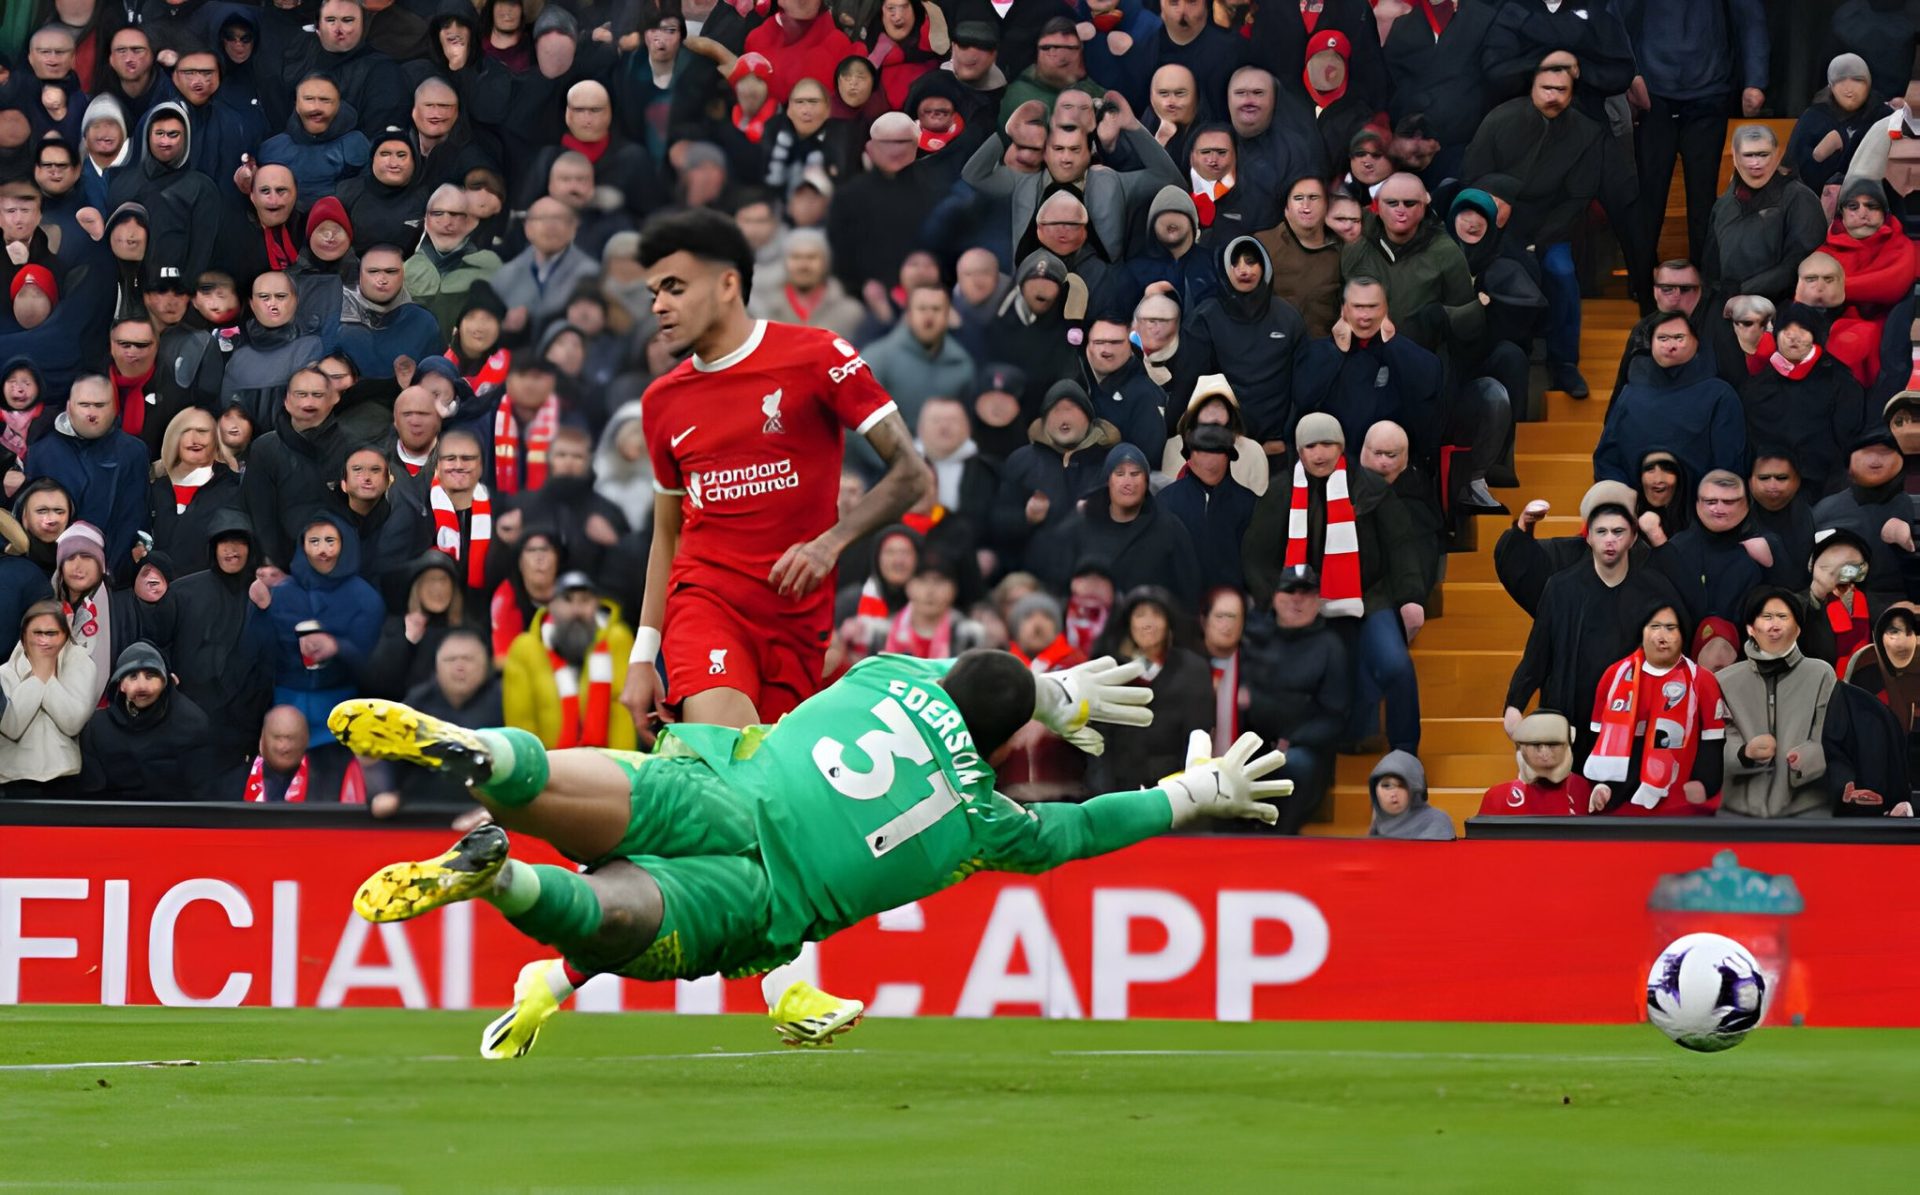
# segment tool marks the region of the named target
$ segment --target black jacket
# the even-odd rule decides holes
[[[1104,421],[1096,422],[1079,445],[1064,454],[1047,441],[1041,420],[1035,419],[1029,427],[1029,443],[1013,451],[1002,468],[999,487],[988,522],[990,542],[1016,555],[1024,550],[1029,560],[1038,560],[1059,544],[1059,537],[1078,500],[1101,482],[1107,450],[1120,441],[1118,430]],[[1045,494],[1050,504],[1045,518],[1038,526],[1027,522],[1026,503],[1037,492]]]
[[[1480,63],[1496,102],[1529,93],[1535,69],[1543,58],[1558,49],[1572,52],[1581,66],[1574,93],[1574,104],[1587,115],[1601,121],[1606,98],[1627,91],[1635,75],[1635,57],[1630,39],[1620,18],[1603,4],[1563,3],[1557,12],[1549,12],[1543,0],[1506,0],[1497,12],[1481,50]]]
[[[1212,731],[1214,723],[1214,698],[1210,666],[1203,657],[1178,646],[1169,651],[1162,669],[1147,683],[1154,693],[1152,726],[1109,736],[1107,751],[1088,760],[1087,783],[1092,794],[1139,789],[1154,785],[1159,779],[1185,769],[1186,740],[1194,729]]]
[[[1540,707],[1558,710],[1577,720],[1590,713],[1601,678],[1610,667],[1640,645],[1640,619],[1658,602],[1679,604],[1671,584],[1656,569],[1632,565],[1620,584],[1610,590],[1590,564],[1580,563],[1554,574],[1543,589],[1533,625],[1506,695],[1505,705],[1525,710],[1536,692],[1540,697]],[[1585,735],[1577,740],[1582,758],[1592,745]]]
[[[1818,195],[1784,172],[1778,172],[1759,191],[1748,191],[1736,176],[1711,210],[1708,241],[1701,265],[1706,280],[1722,298],[1743,294],[1761,295],[1780,305],[1794,292],[1799,263],[1824,242],[1827,226]]]
[[[1207,486],[1199,477],[1189,472],[1172,482],[1153,499],[1164,514],[1172,516],[1184,527],[1196,557],[1201,593],[1223,586],[1239,590],[1246,588],[1241,545],[1253,514],[1257,497],[1228,473],[1217,486]]]
[[[1808,493],[1822,495],[1845,485],[1850,446],[1869,422],[1862,389],[1848,368],[1824,352],[1805,378],[1794,380],[1780,374],[1771,364],[1765,364],[1742,384],[1740,393],[1746,416],[1749,444],[1791,444]]]
[[[1910,740],[1896,715],[1869,691],[1850,683],[1835,684],[1827,709],[1821,737],[1826,756],[1825,785],[1833,800],[1833,815],[1847,817],[1885,816],[1898,803],[1911,800],[1910,763]],[[1843,801],[1848,785],[1881,795],[1883,804],[1873,805]]]
[[[1342,352],[1331,338],[1313,341],[1301,352],[1296,372],[1296,400],[1299,413],[1326,412],[1337,417],[1349,446],[1362,445],[1370,428],[1383,419],[1399,424],[1407,434],[1413,459],[1431,471],[1437,472],[1441,446],[1442,407],[1445,370],[1439,358],[1406,336],[1396,336],[1388,341],[1375,337],[1363,344],[1356,336],[1348,350]]]
[[[150,528],[157,549],[168,552],[182,577],[209,567],[209,528],[216,513],[226,510],[238,510],[241,505],[241,477],[216,460],[212,476],[196,490],[185,511],[178,512],[173,485],[167,475],[152,479],[149,484]]]
[[[343,466],[354,445],[333,416],[306,432],[296,431],[283,407],[275,416],[274,430],[256,440],[250,449],[242,484],[242,501],[263,556],[286,569],[295,558],[297,538],[311,515],[325,509],[328,492],[341,475]]]
[[[169,683],[159,701],[145,712],[135,712],[120,693],[110,692],[108,705],[94,713],[79,738],[83,767],[80,787],[86,796],[104,799],[155,801],[187,801],[216,799],[228,795],[209,791],[206,784],[215,773],[210,745],[211,721],[198,705]]]
[[[1241,402],[1249,437],[1257,441],[1282,440],[1291,442],[1298,415],[1295,386],[1296,363],[1308,340],[1304,320],[1291,305],[1271,293],[1271,260],[1257,240],[1248,235],[1231,240],[1220,249],[1221,285],[1217,293],[1183,321],[1183,349],[1190,348],[1199,374],[1223,373]],[[1256,247],[1263,265],[1262,276],[1250,293],[1235,292],[1229,282],[1231,254],[1242,243]]]
[[[1159,462],[1163,456],[1167,439],[1166,420],[1167,394],[1148,377],[1139,356],[1131,354],[1122,368],[1104,379],[1096,380],[1090,366],[1083,369],[1082,379],[1098,417],[1112,423],[1120,432],[1122,439],[1142,449],[1149,462]]]
[[[261,720],[273,701],[270,663],[252,626],[266,616],[247,596],[255,574],[252,562],[234,577],[210,567],[180,578],[170,590],[177,611],[175,633],[169,656],[180,694],[192,700],[208,716],[210,741],[220,758],[220,767],[231,767],[256,747]],[[213,538],[239,530],[251,534],[251,525],[242,511],[227,507],[209,519],[204,550],[210,557]]]
[[[1480,67],[1481,50],[1491,29],[1499,5],[1472,3],[1457,10],[1437,39],[1418,10],[1395,22],[1382,49],[1392,84],[1391,115],[1396,123],[1412,114],[1425,114],[1432,133],[1444,145],[1467,145],[1491,106],[1486,78]]]
[[[1250,619],[1242,649],[1242,677],[1252,699],[1243,716],[1244,726],[1270,743],[1282,738],[1305,747],[1331,750],[1343,737],[1346,717],[1352,703],[1347,653],[1339,637],[1320,616],[1305,628],[1282,628],[1268,615]]]
[[[1097,560],[1106,564],[1117,592],[1124,593],[1144,584],[1162,586],[1183,604],[1188,615],[1197,612],[1201,589],[1201,573],[1188,529],[1149,495],[1137,515],[1127,523],[1113,521],[1106,492],[1098,491],[1087,498],[1084,507],[1070,518],[1064,529],[1064,551],[1037,560],[1030,552],[1026,564],[1046,581],[1054,592],[1065,593],[1078,561]]]

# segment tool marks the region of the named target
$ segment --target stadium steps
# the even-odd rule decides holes
[[[1500,587],[1493,569],[1493,548],[1506,524],[1505,519],[1481,519],[1477,551],[1451,556],[1442,589],[1444,615],[1426,624],[1411,651],[1420,680],[1423,720],[1421,759],[1427,770],[1431,802],[1461,823],[1477,810],[1486,788],[1514,776],[1513,752],[1499,724],[1504,691],[1528,634],[1529,622]],[[1579,403],[1556,391],[1547,395],[1547,420],[1519,425],[1516,440],[1516,470],[1522,485],[1499,495],[1515,511],[1531,498],[1547,498],[1554,510],[1537,534],[1551,536],[1577,534],[1579,500],[1591,482],[1591,455],[1605,417],[1607,399],[1600,387],[1608,386],[1637,310],[1626,300],[1588,300],[1582,342],[1583,371],[1596,393]],[[1371,820],[1371,805],[1365,781],[1378,755],[1339,757],[1332,792],[1308,834],[1364,835]]]

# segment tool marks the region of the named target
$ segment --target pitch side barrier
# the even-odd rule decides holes
[[[1489,819],[1472,821],[1466,839],[1447,843],[1233,835],[1164,837],[1038,876],[987,873],[854,926],[801,955],[828,990],[867,1001],[872,1015],[1631,1022],[1644,1016],[1646,971],[1663,946],[1688,931],[1722,932],[1748,945],[1770,976],[1769,1020],[1824,1025],[1920,1025],[1920,919],[1883,914],[1912,904],[1911,855],[1886,846],[1918,842],[1913,821],[1812,819],[1773,823],[1720,819]],[[458,904],[414,921],[374,927],[351,912],[350,897],[364,876],[394,859],[430,857],[450,842],[452,809],[425,809],[377,822],[362,807],[0,800],[0,1003],[479,1009],[506,1005],[519,966],[543,953],[485,904]],[[756,980],[644,984],[599,978],[576,998],[582,1011],[765,1012]],[[531,861],[563,862],[540,842],[520,839],[515,852]]]

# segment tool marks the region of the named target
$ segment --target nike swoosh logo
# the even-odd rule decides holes
[[[681,442],[695,430],[697,425],[684,430],[677,435],[670,438],[670,448],[677,448]]]

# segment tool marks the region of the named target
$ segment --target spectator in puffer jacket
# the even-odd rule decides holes
[[[293,172],[298,192],[308,203],[335,194],[339,184],[364,172],[371,157],[371,146],[365,134],[357,130],[358,113],[341,99],[338,85],[325,74],[314,74],[300,80],[295,89],[295,110],[287,122],[286,130],[267,139],[259,150],[259,163],[285,165]]]

